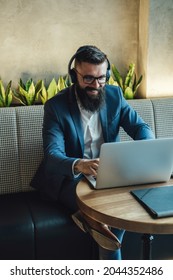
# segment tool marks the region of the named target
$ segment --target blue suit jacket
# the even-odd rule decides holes
[[[46,102],[44,109],[43,134],[44,159],[38,171],[31,184],[33,186],[43,191],[53,198],[56,199],[61,188],[65,180],[74,180],[72,169],[72,164],[75,159],[79,158],[83,158],[84,148],[83,128],[81,123],[80,112],[77,105],[74,86],[72,86],[64,90],[60,93]],[[106,101],[100,111],[100,118],[104,140],[106,142],[112,142],[119,141],[119,137],[118,135],[120,126],[135,140],[155,138],[150,128],[141,118],[127,102],[123,97],[120,87],[106,85]]]

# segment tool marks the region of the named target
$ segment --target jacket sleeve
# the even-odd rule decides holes
[[[46,170],[50,173],[55,173],[59,175],[60,176],[64,176],[73,177],[72,169],[72,165],[75,159],[77,158],[70,157],[66,155],[65,148],[65,142],[64,137],[63,126],[61,122],[61,118],[59,117],[59,113],[56,109],[52,102],[47,102],[45,105],[44,110],[43,133],[43,145],[44,153],[46,164]],[[60,113],[63,113],[62,110]]]
[[[131,138],[135,140],[154,139],[155,137],[149,125],[146,123],[144,121],[139,115],[129,104],[121,94],[121,108],[120,120],[120,124],[126,132]]]

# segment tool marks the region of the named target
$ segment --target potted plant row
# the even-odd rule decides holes
[[[3,84],[2,80],[0,80],[0,107],[10,107],[12,104],[13,98],[22,105],[27,106],[34,105],[40,101],[43,105],[49,99],[58,93],[65,88],[70,86],[72,84],[70,80],[69,75],[64,76],[66,77],[61,76],[59,77],[57,83],[54,77],[46,88],[44,80],[39,80],[38,82],[34,83],[33,79],[31,78],[24,83],[21,78],[17,89],[12,89],[12,81],[9,82],[6,87]],[[135,64],[131,63],[128,70],[124,80],[117,69],[113,63],[111,66],[111,75],[107,83],[113,85],[121,87],[123,94],[126,99],[131,99],[135,98],[137,90],[141,84],[142,78],[142,74],[138,80],[136,79],[135,68]]]
[[[60,92],[58,91],[60,91],[69,86],[70,86],[70,81],[68,76],[65,77],[59,76],[57,83],[54,77],[48,86],[46,88],[44,80],[40,80],[37,82],[35,84],[32,78],[28,79],[25,84],[20,78],[20,80],[17,89],[12,89],[12,81],[10,81],[6,87],[3,84],[2,80],[0,80],[0,107],[11,107],[13,98],[20,104],[27,106],[33,105],[39,102],[43,104],[49,99]]]

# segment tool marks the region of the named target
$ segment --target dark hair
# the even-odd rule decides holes
[[[86,62],[94,64],[100,64],[104,62],[107,58],[106,54],[104,53],[99,49],[95,46],[90,45],[86,45],[79,48],[76,53],[75,59],[75,63],[79,63],[80,64],[82,62]]]

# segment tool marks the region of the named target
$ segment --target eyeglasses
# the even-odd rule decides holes
[[[106,83],[107,77],[106,79],[106,75],[103,75],[99,77],[95,77],[91,75],[84,75],[84,76],[75,69],[74,68],[75,72],[76,72],[83,78],[83,82],[86,84],[91,84],[96,80],[97,80],[99,84],[103,84]]]

